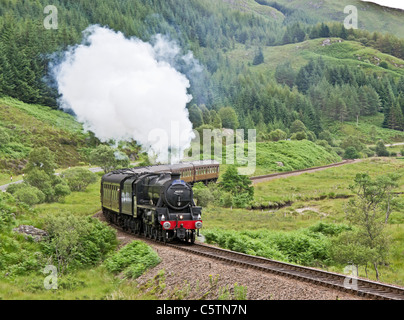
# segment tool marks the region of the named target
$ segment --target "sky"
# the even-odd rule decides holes
[[[371,2],[388,7],[397,8],[404,10],[404,1],[402,0],[367,0],[363,0],[361,1],[367,2]]]

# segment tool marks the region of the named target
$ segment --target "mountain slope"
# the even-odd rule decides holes
[[[292,12],[288,14],[293,14],[293,10],[305,12],[309,16],[319,21],[333,21],[343,23],[347,16],[344,12],[344,8],[349,5],[357,6],[358,12],[358,27],[372,32],[375,31],[385,33],[391,33],[402,38],[404,37],[404,27],[403,23],[404,17],[404,10],[382,7],[373,3],[356,0],[342,0],[338,1],[328,0],[277,0],[273,1],[267,0],[257,0],[257,2],[271,4],[276,8],[280,5],[288,9],[292,9]]]

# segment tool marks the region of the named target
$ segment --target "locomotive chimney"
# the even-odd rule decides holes
[[[180,180],[181,174],[179,173],[171,173],[171,176],[172,180]]]

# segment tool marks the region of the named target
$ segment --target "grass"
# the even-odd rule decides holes
[[[267,202],[305,201],[326,198],[339,198],[351,195],[349,189],[349,185],[353,180],[357,172],[366,172],[372,176],[376,176],[390,172],[395,172],[402,175],[400,182],[401,187],[396,191],[404,191],[404,164],[400,161],[394,159],[384,158],[372,158],[364,160],[360,163],[350,164],[313,173],[305,173],[301,175],[271,181],[258,184],[255,189],[255,200],[259,203],[265,204]]]
[[[404,132],[383,128],[382,125],[384,118],[383,114],[380,113],[374,116],[359,117],[359,123],[355,122],[346,122],[330,121],[325,125],[335,138],[337,140],[344,140],[346,137],[351,136],[358,137],[365,145],[375,145],[378,140],[383,140],[387,144],[404,142]]]

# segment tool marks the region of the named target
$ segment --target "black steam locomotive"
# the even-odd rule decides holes
[[[183,180],[181,180],[180,173],[166,172],[153,172],[144,167],[137,169],[126,169],[114,171],[103,176],[101,182],[101,200],[103,213],[109,221],[121,227],[125,230],[164,242],[170,241],[177,238],[184,241],[194,243],[196,234],[202,228],[201,207],[196,206],[193,199],[193,192],[191,186]]]

